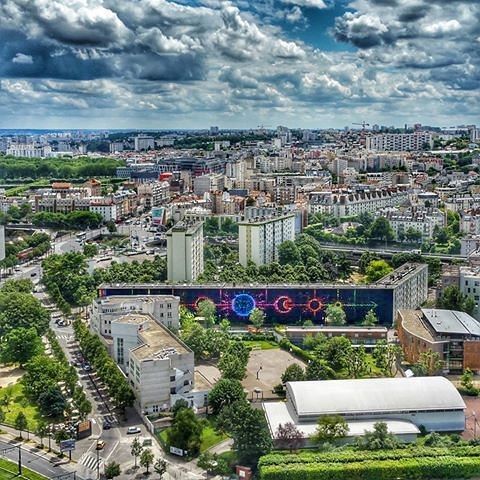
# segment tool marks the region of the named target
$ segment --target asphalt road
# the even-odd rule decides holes
[[[67,471],[61,466],[57,466],[49,461],[49,458],[39,453],[34,453],[22,447],[22,465],[43,475],[49,478],[54,478],[61,475],[66,479],[68,474],[71,474],[71,478],[73,478],[72,472]],[[12,449],[13,445],[0,439],[0,448],[2,456],[3,457],[18,463],[18,448]],[[82,477],[76,477],[80,479]]]

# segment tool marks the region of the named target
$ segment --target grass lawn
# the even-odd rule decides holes
[[[16,417],[20,411],[23,411],[27,418],[29,430],[33,430],[36,428],[38,421],[42,418],[38,407],[34,404],[24,395],[23,386],[20,382],[4,388],[0,390],[0,405],[7,394],[11,395],[9,406],[1,406],[5,414],[5,422],[8,424],[14,424]]]
[[[39,480],[46,480],[46,477],[30,470],[24,467],[22,469],[22,477],[17,476],[18,468],[16,463],[4,459],[0,459],[0,480],[20,479]]]
[[[214,427],[210,421],[206,420],[206,425],[203,429],[201,435],[200,453],[202,453],[206,450],[216,445],[229,437],[216,431]],[[162,445],[165,447],[168,445],[167,440],[167,436],[168,428],[159,432],[157,435]]]
[[[243,342],[246,346],[251,348],[254,349],[267,350],[274,349],[278,349],[279,347],[278,343],[271,341],[267,341],[263,340],[259,341],[248,340]]]
[[[215,430],[211,424],[208,424],[203,430],[201,436],[201,440],[200,451],[201,453],[228,438],[226,434],[219,433]]]

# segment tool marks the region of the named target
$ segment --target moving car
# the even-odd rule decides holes
[[[127,432],[127,434],[137,434],[141,433],[141,429],[138,427],[128,427]]]
[[[105,441],[101,440],[97,440],[96,449],[96,450],[100,450],[104,448],[105,446]]]

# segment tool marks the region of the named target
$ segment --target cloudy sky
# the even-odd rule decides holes
[[[416,122],[446,126],[462,123],[480,123],[480,0],[176,0],[0,0],[0,128],[201,128],[213,125],[230,128],[283,125],[308,128],[339,127],[364,120],[371,123],[402,125]]]

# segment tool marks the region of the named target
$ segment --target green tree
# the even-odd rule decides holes
[[[239,461],[247,465],[256,465],[259,457],[270,452],[272,445],[272,441],[264,414],[261,410],[252,408],[248,402],[242,401],[231,405],[225,408],[222,412],[223,419],[219,419],[220,422],[227,426],[229,432],[234,441],[234,446],[238,455]]]
[[[474,377],[474,373],[473,372],[470,368],[466,368],[463,373],[460,380],[461,387],[464,389],[467,394],[475,396],[479,394],[479,389],[474,386],[474,382],[473,381]]]
[[[369,373],[369,367],[367,362],[367,358],[364,346],[363,345],[356,347],[352,347],[348,352],[346,360],[346,367],[348,374],[350,378],[360,378],[368,373]]]
[[[414,371],[417,376],[431,376],[435,375],[439,373],[443,366],[443,361],[442,361],[439,353],[434,351],[431,349],[421,353],[417,362],[412,366],[412,370]]]
[[[249,318],[251,322],[255,328],[259,329],[263,326],[265,319],[265,314],[262,310],[258,308],[254,308],[250,314]]]
[[[316,358],[309,362],[306,368],[305,373],[305,380],[324,380],[331,379],[335,378],[335,373],[331,367],[323,360]]]
[[[218,368],[222,374],[222,378],[227,379],[237,380],[241,381],[245,378],[246,370],[246,366],[241,359],[236,356],[228,354],[223,354],[218,363]]]
[[[390,344],[385,340],[378,340],[372,354],[374,360],[377,367],[381,370],[382,374],[388,377],[396,376],[395,375],[397,371],[397,366],[401,361],[403,354],[401,347],[398,345]]]
[[[215,324],[216,316],[216,307],[214,303],[209,299],[205,299],[198,302],[197,309],[197,313],[199,317],[203,317],[207,326],[211,326]]]
[[[390,223],[387,218],[379,216],[381,217],[377,217],[371,226],[368,231],[368,237],[371,239],[384,240],[389,241],[393,239],[394,233]]]
[[[67,406],[65,397],[60,389],[57,385],[51,385],[38,396],[38,403],[43,414],[48,417],[60,417]]]
[[[287,264],[296,265],[301,262],[301,257],[297,246],[294,242],[289,240],[284,242],[279,245],[278,250],[278,254],[279,264],[283,265]]]
[[[40,446],[43,450],[44,445],[43,441],[46,436],[48,435],[49,431],[49,425],[44,421],[39,421],[35,430],[35,434],[40,438]]]
[[[327,324],[332,325],[342,325],[346,324],[346,314],[342,306],[334,304],[329,304],[326,308],[326,317],[325,319]]]
[[[165,460],[161,458],[158,458],[155,462],[153,466],[154,470],[158,475],[160,480],[162,479],[164,475],[167,471],[167,464]]]
[[[373,326],[377,324],[378,324],[378,318],[373,309],[370,309],[365,316],[363,322],[362,320],[362,325],[365,326]]]
[[[202,425],[195,415],[192,409],[188,408],[180,410],[174,419],[170,428],[167,432],[167,439],[168,445],[176,447],[188,452],[188,455],[193,456],[197,454],[200,448],[200,438],[202,430]]]
[[[19,437],[23,439],[22,434],[27,428],[28,424],[27,418],[23,411],[20,411],[15,418],[14,423],[15,427],[19,432]]]
[[[393,268],[384,260],[372,260],[366,269],[366,273],[367,279],[369,283],[373,283],[387,275],[393,271]]]
[[[84,245],[83,250],[83,254],[87,257],[93,258],[94,257],[97,255],[98,255],[99,250],[97,245],[90,243],[88,243]]]
[[[465,312],[471,315],[473,312],[475,307],[475,303],[472,298],[462,293],[458,287],[454,285],[450,285],[445,288],[442,293],[437,302],[437,307],[443,309],[461,311]]]
[[[121,473],[120,465],[114,461],[110,462],[105,465],[105,477],[108,479],[112,479],[120,475]]]
[[[152,464],[154,461],[154,455],[151,449],[146,449],[142,451],[140,458],[140,465],[146,468],[146,473],[148,474],[149,473],[149,469]]]
[[[222,332],[226,334],[228,334],[231,324],[229,320],[225,318],[220,321],[219,326]]]
[[[393,449],[397,448],[399,444],[397,440],[393,434],[388,431],[388,425],[384,422],[376,422],[374,425],[373,431],[367,431],[364,436],[359,438],[357,442],[360,447],[367,450],[384,450]]]
[[[301,365],[295,363],[290,364],[292,365],[287,366],[284,372],[281,377],[282,383],[284,384],[288,382],[301,381],[305,380],[305,372]]]
[[[344,437],[348,434],[349,428],[347,423],[343,417],[339,415],[323,415],[318,419],[316,432],[313,436],[313,439],[316,443],[333,442]]]
[[[21,327],[10,330],[2,339],[0,346],[0,360],[5,363],[18,363],[22,366],[30,360],[34,356],[42,352],[43,348],[42,342],[35,328],[27,328]]]
[[[143,450],[143,447],[141,443],[137,437],[135,437],[131,445],[131,451],[130,449],[131,454],[134,458],[134,467],[136,470],[137,466],[137,459],[141,454]]]
[[[0,424],[4,423],[5,421],[5,417],[6,417],[5,413],[1,407],[0,409]]]
[[[362,254],[359,261],[359,269],[360,273],[364,274],[366,273],[366,269],[371,262],[375,260],[379,260],[380,258],[376,253],[367,251],[367,252],[362,253]]]
[[[212,413],[216,415],[226,406],[246,398],[246,395],[242,385],[239,381],[234,379],[222,378],[215,385],[208,394],[208,403],[212,410]]]
[[[335,371],[338,371],[345,367],[348,360],[349,351],[353,348],[351,341],[347,338],[342,336],[330,338],[320,349],[315,349],[315,354],[320,358],[325,360]]]

